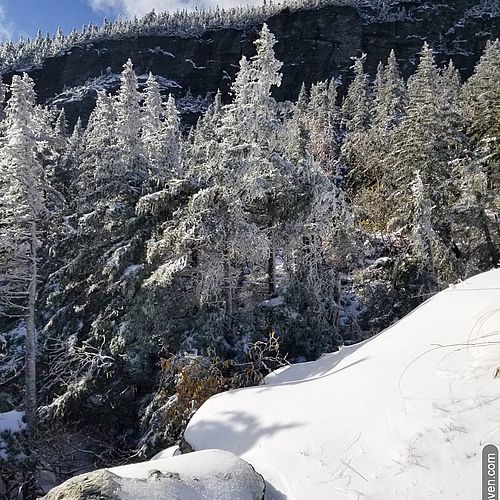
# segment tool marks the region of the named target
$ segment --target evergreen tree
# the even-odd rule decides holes
[[[403,118],[406,101],[406,92],[404,82],[400,74],[399,69],[394,50],[392,50],[385,66],[380,64],[374,84],[373,121],[373,129],[380,130],[380,135],[386,134],[395,128],[400,123]]]
[[[370,123],[370,101],[368,85],[369,81],[368,76],[364,70],[364,64],[366,60],[366,53],[360,57],[354,58],[354,63],[351,68],[354,74],[354,79],[350,85],[346,96],[342,105],[342,122],[347,132],[352,134],[356,133],[359,134],[367,131]]]
[[[341,148],[341,160],[346,166],[351,179],[361,177],[362,179],[366,166],[366,158],[367,154],[366,141],[366,134],[370,126],[371,116],[370,110],[371,106],[371,101],[369,93],[369,80],[364,70],[364,65],[366,58],[366,54],[358,58],[354,58],[354,63],[352,67],[354,74],[354,78],[348,89],[347,95],[344,99],[342,106],[342,123],[346,136],[343,144]]]
[[[173,97],[169,96],[165,107],[155,78],[151,73],[146,83],[144,103],[144,109],[142,117],[142,140],[148,164],[149,176],[153,182],[160,186],[164,185],[169,178],[179,173],[180,165],[180,122]]]
[[[404,82],[400,75],[394,51],[391,52],[386,65],[379,63],[376,77],[373,84],[373,103],[371,123],[368,132],[360,136],[355,134],[353,138],[348,137],[344,151],[352,150],[349,161],[358,166],[353,174],[355,179],[353,198],[355,203],[360,209],[362,219],[365,223],[365,227],[377,231],[384,227],[390,212],[386,201],[390,193],[390,188],[384,181],[386,174],[384,170],[384,161],[393,146],[394,135],[404,117],[406,102],[406,91]]]
[[[497,191],[500,184],[500,111],[500,57],[500,39],[493,42],[489,42],[473,74],[464,87],[462,95],[469,133],[479,153],[488,166],[489,176]]]
[[[447,264],[435,272],[436,262],[430,266],[430,279],[435,287],[440,282],[438,271],[449,277],[455,267],[455,263],[451,251],[453,244],[451,240],[449,217],[451,207],[457,195],[457,181],[448,163],[460,155],[459,146],[461,142],[462,134],[453,117],[453,105],[443,91],[441,73],[435,63],[431,48],[424,44],[416,73],[408,80],[408,103],[405,117],[395,134],[391,150],[384,160],[385,181],[391,194],[390,201],[394,215],[388,226],[393,230],[408,228],[409,215],[417,206],[410,202],[416,196],[413,187],[423,185],[422,189],[417,189],[416,193],[425,193],[425,198],[419,197],[427,208],[421,212],[426,214],[426,224],[436,235],[435,240],[441,242],[440,247],[450,255],[441,261]],[[414,182],[416,172],[419,178]]]
[[[327,172],[332,174],[334,170],[334,163],[338,154],[339,126],[339,117],[336,104],[336,85],[334,81],[325,81],[312,85],[310,93],[310,98],[307,110],[307,120],[309,136],[309,145],[308,150],[315,162],[323,168]]]
[[[114,106],[116,114],[116,122],[115,126],[116,130],[118,151],[118,160],[121,164],[125,179],[129,184],[129,189],[139,195],[142,183],[146,177],[144,162],[144,155],[141,140],[142,119],[141,112],[141,102],[143,98],[141,94],[138,90],[138,82],[130,58],[125,64],[121,76],[121,84],[116,97],[116,102]]]
[[[35,125],[35,102],[34,83],[26,73],[22,77],[14,75],[11,86],[11,97],[6,108],[6,134],[0,154],[1,187],[0,192],[0,232],[0,251],[2,267],[0,271],[0,300],[4,313],[13,314],[22,314],[25,318],[26,334],[25,357],[25,381],[26,385],[25,410],[28,424],[31,429],[36,423],[37,400],[36,383],[36,311],[37,285],[39,276],[38,261],[38,254],[42,240],[40,229],[40,223],[45,214],[44,183],[44,175],[36,154],[37,147],[34,135]]]
[[[283,131],[283,135],[282,139],[284,151],[286,155],[291,161],[296,162],[302,159],[306,158],[309,145],[308,115],[309,95],[304,83],[303,83],[291,115],[285,124]]]

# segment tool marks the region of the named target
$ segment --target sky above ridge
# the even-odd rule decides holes
[[[252,3],[259,3],[259,0],[0,0],[0,40],[4,41],[10,39],[17,40],[20,36],[32,38],[38,31],[54,33],[59,25],[65,33],[89,23],[101,24],[104,17],[113,20],[122,15],[129,16],[142,15],[152,10],[173,10],[185,8],[203,7],[219,5],[223,7]]]

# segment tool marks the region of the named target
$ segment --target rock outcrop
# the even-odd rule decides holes
[[[217,500],[264,500],[265,482],[251,465],[235,455],[221,450],[206,450],[185,455],[107,469],[100,470],[72,478],[49,492],[43,499],[48,500],[176,500],[180,498],[188,500],[212,499]]]

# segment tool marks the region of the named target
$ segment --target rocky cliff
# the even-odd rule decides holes
[[[335,77],[348,82],[352,56],[367,52],[367,71],[373,74],[379,61],[385,59],[393,47],[405,74],[411,73],[415,65],[417,53],[426,39],[434,49],[440,61],[452,59],[465,77],[470,74],[487,41],[500,36],[500,7],[494,2],[464,0],[430,1],[394,1],[385,13],[375,13],[374,9],[348,6],[330,5],[310,9],[284,10],[268,19],[268,25],[278,38],[277,56],[283,63],[283,85],[275,92],[278,100],[295,99],[302,82],[308,83]],[[253,42],[260,26],[256,25],[249,28],[208,31],[196,37],[188,38],[172,36],[141,36],[105,40],[76,46],[62,54],[45,60],[42,65],[29,71],[36,83],[39,101],[65,107],[71,122],[80,114],[85,120],[93,106],[98,89],[116,90],[119,81],[119,74],[125,61],[130,57],[142,82],[150,71],[161,77],[160,82],[164,91],[173,93],[185,118],[190,122],[207,104],[205,97],[219,88],[226,95],[242,54],[251,55],[254,51]],[[13,73],[4,75],[4,81],[10,82]]]

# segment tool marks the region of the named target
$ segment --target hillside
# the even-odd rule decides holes
[[[252,464],[268,481],[267,499],[314,500],[363,498],[384,500],[454,498],[465,500],[477,499],[480,495],[481,451],[486,443],[499,444],[500,380],[493,377],[500,360],[500,270],[494,270],[449,287],[387,330],[362,343],[322,357],[318,361],[292,366],[269,376],[263,386],[220,394],[207,401],[192,419],[184,436],[195,450],[219,448],[233,452]]]
[[[225,96],[236,73],[241,55],[253,53],[253,45],[263,20],[268,18],[267,23],[278,40],[276,55],[283,63],[283,84],[273,92],[277,100],[295,100],[303,80],[306,85],[334,77],[346,82],[350,78],[351,56],[367,53],[366,70],[373,76],[380,61],[386,60],[391,49],[395,51],[405,78],[414,71],[418,53],[424,41],[428,41],[435,51],[438,63],[452,59],[464,78],[470,76],[487,40],[500,37],[499,4],[482,0],[436,1],[401,1],[387,3],[386,9],[369,7],[369,2],[331,1],[300,7],[300,3],[282,9],[271,7],[267,11],[229,13],[225,28],[191,31],[174,27],[148,28],[146,21],[118,32],[116,36],[106,35],[106,29],[47,59],[33,67],[27,66],[30,75],[35,81],[38,101],[66,108],[71,124],[81,115],[85,122],[94,105],[98,89],[117,90],[122,66],[130,57],[144,83],[150,71],[163,78],[162,89],[164,93],[172,92],[183,115],[191,122],[208,106],[207,93],[213,95],[219,87]],[[6,72],[3,79],[9,84],[13,73]]]
[[[78,473],[148,457],[174,445],[183,445],[186,424],[207,399],[222,392],[257,386],[281,365],[317,360],[324,353],[341,352],[285,371],[270,381],[278,396],[266,396],[267,388],[232,393],[210,401],[192,423],[187,435],[195,448],[208,446],[221,429],[240,455],[265,446],[263,432],[274,442],[269,458],[249,457],[274,487],[295,493],[294,478],[278,474],[277,462],[289,456],[291,475],[309,455],[319,459],[304,468],[318,485],[338,480],[329,465],[358,435],[346,437],[346,421],[363,428],[362,411],[377,411],[387,399],[397,435],[404,445],[379,463],[427,464],[409,454],[419,439],[405,429],[424,434],[433,421],[426,405],[414,407],[410,388],[403,385],[422,342],[457,343],[444,337],[445,318],[435,319],[444,329],[405,333],[407,352],[399,342],[399,327],[362,344],[450,285],[500,266],[500,40],[488,41],[470,77],[464,80],[453,61],[443,61],[444,34],[433,48],[414,32],[435,34],[449,22],[456,28],[450,47],[463,56],[461,30],[473,19],[495,24],[494,4],[465,12],[470,4],[439,5],[405,2],[407,9],[374,17],[348,0],[341,5],[282,11],[269,21],[296,19],[288,28],[281,26],[280,42],[264,22],[253,45],[245,48],[227,95],[217,92],[203,117],[186,133],[186,121],[206,106],[206,100],[184,93],[187,85],[168,71],[146,74],[148,68],[123,59],[133,49],[153,59],[180,60],[181,49],[191,72],[204,71],[194,49],[208,32],[200,28],[195,38],[183,33],[177,49],[157,43],[173,41],[157,30],[158,17],[141,31],[139,19],[87,31],[89,39],[52,58],[41,58],[31,74],[13,75],[11,84],[0,89],[0,171],[0,420],[0,493],[29,500]],[[385,47],[384,36],[396,44],[372,76],[374,52],[344,59],[352,69],[349,85],[339,83],[335,50],[360,40],[377,25],[383,38],[366,46]],[[351,465],[371,484],[398,473],[393,469],[371,469],[375,448],[368,441]],[[76,86],[62,86],[56,102],[88,112],[97,93],[96,106],[72,127],[75,116],[37,103],[49,101],[42,89],[55,89],[74,76]],[[233,44],[253,32],[244,22],[211,32]],[[340,403],[339,421],[318,448],[309,449],[298,430],[303,427],[314,440],[316,429],[331,429]],[[331,33],[333,21],[342,38],[321,45],[309,20],[320,13],[321,34]],[[304,80],[321,77],[325,79],[302,87],[294,102],[277,101],[278,94]],[[474,32],[466,60],[493,33]],[[379,436],[389,421],[374,415],[369,434]],[[290,410],[279,418],[272,408],[281,393]],[[280,455],[281,437],[290,444],[303,442],[297,455],[283,443],[287,456]],[[224,466],[252,472],[233,456]],[[416,60],[399,58],[415,44],[419,46]],[[56,36],[60,48],[84,35],[73,34],[71,39]],[[188,28],[201,14],[179,15]],[[219,53],[221,64],[231,64],[232,52]],[[302,34],[294,46],[288,36],[296,27]],[[331,74],[317,62],[320,53],[330,65]],[[470,330],[476,313],[464,311]],[[404,410],[417,412],[405,426]],[[236,414],[224,405],[234,396]],[[353,32],[357,15],[364,34]],[[254,484],[264,485],[260,476],[249,475]],[[250,418],[243,412],[248,394]],[[319,397],[327,418],[317,411]],[[304,421],[294,420],[304,406]],[[405,21],[413,31],[400,32]],[[164,94],[174,87],[179,97]],[[86,84],[89,72],[98,75]]]

